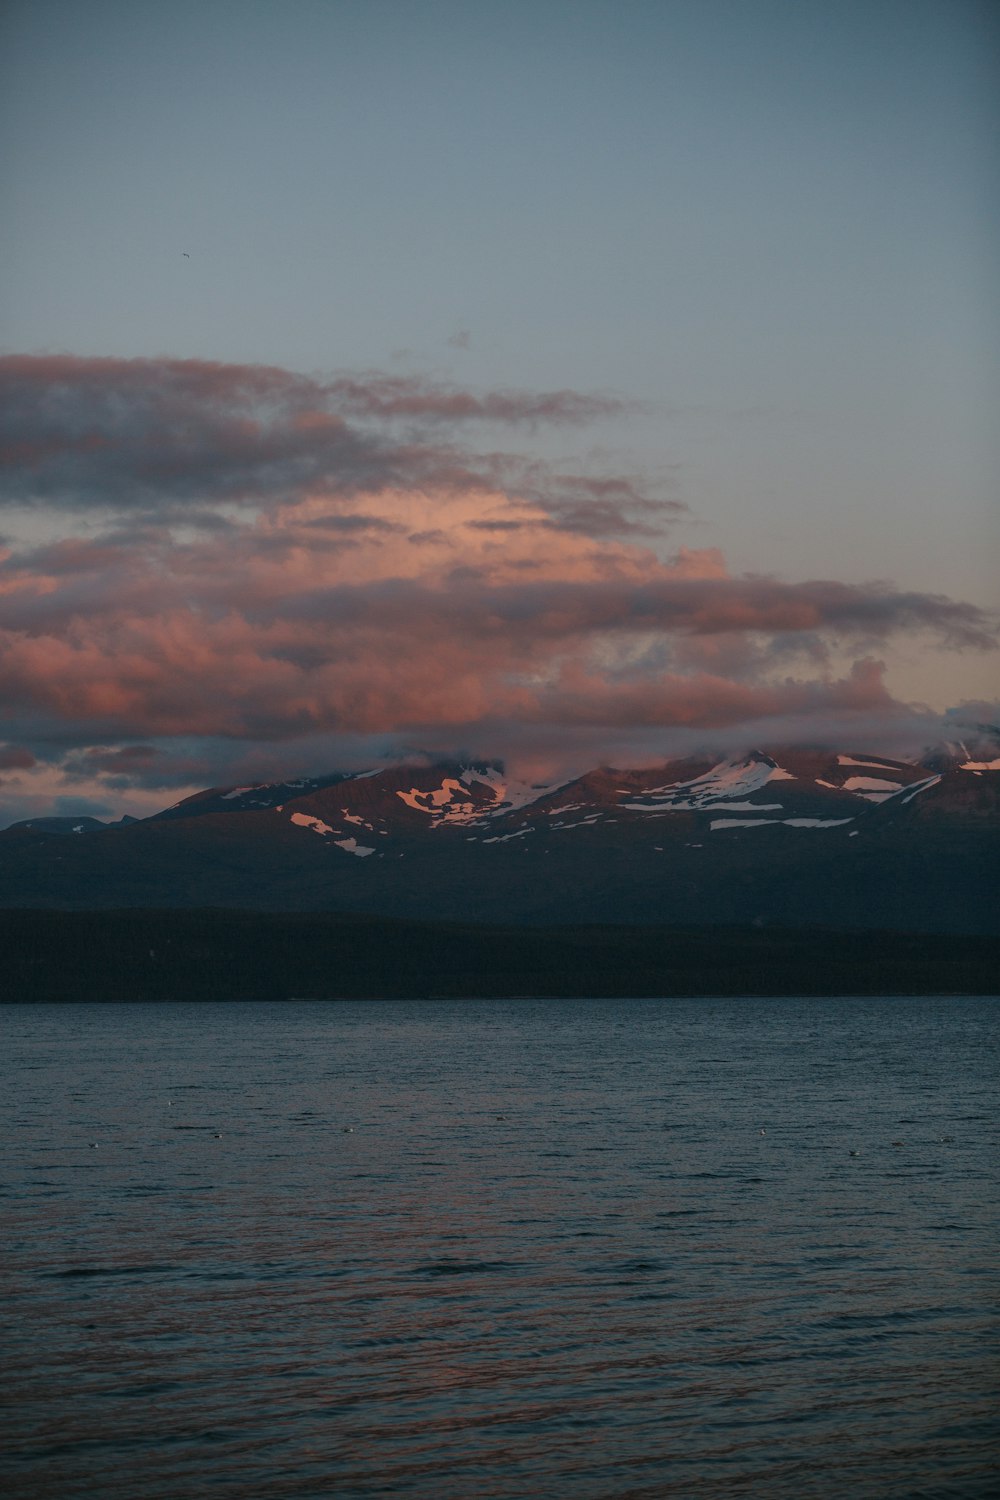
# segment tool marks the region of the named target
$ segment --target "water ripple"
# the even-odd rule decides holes
[[[984,1499],[995,1492],[998,1401],[996,1001],[947,999],[906,1001],[504,1002],[304,1005],[5,1007],[0,1123],[8,1147],[4,1186],[6,1304],[0,1319],[9,1389],[1,1470],[6,1500],[338,1500],[395,1494],[426,1500],[653,1500],[744,1496],[783,1500]]]

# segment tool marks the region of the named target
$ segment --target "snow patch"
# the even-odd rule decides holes
[[[849,791],[888,791],[892,792],[902,790],[902,783],[879,778],[854,776],[847,779],[843,784],[843,789]]]
[[[962,764],[958,769],[966,771],[982,772],[983,771],[996,771],[1000,770],[1000,756],[988,762],[976,762],[969,760]]]
[[[453,778],[445,778],[439,788],[424,792],[414,786],[408,792],[400,790],[395,793],[407,806],[436,818],[446,817],[448,821],[457,822],[466,821],[477,813],[475,803],[465,800],[456,800],[456,796],[461,798],[465,791],[461,781]]]
[[[439,788],[424,792],[417,788],[395,793],[405,804],[434,818],[436,823],[468,824],[477,819],[514,811],[534,802],[554,788],[547,786],[534,786],[509,779],[494,768],[483,769],[465,768],[457,779],[446,777]],[[490,793],[492,803],[469,801],[469,793],[475,788],[482,788]]]
[[[806,828],[826,828],[840,826],[853,821],[853,817],[834,819],[823,819],[807,817],[800,817],[781,820],[787,826]]]
[[[783,820],[769,819],[715,819],[710,822],[710,830],[733,828],[751,828],[779,823]]]
[[[871,802],[883,802],[904,789],[901,783],[878,778],[854,776],[847,779],[843,784],[842,790],[856,794]]]
[[[736,804],[731,800],[760,790],[771,781],[796,779],[791,773],[769,760],[753,755],[742,760],[720,762],[701,776],[651,789],[641,801],[631,801],[624,805],[631,811],[649,811],[670,810],[683,811],[712,810],[721,802],[727,809],[746,808],[746,803]],[[768,810],[781,806],[773,803]]]
[[[936,774],[919,782],[915,783],[904,789],[904,794],[900,799],[901,805],[908,803],[915,796],[939,783],[942,779],[940,774]]]
[[[244,786],[235,788],[221,796],[220,800],[231,800],[254,790],[258,790],[260,786]]]
[[[319,818],[300,813],[294,813],[289,816],[292,823],[302,827],[310,828],[317,833],[323,835],[332,834],[335,830]]]
[[[558,789],[559,782],[553,785],[537,785],[521,782],[508,777],[491,767],[484,770],[468,768],[461,773],[460,780],[470,788],[476,784],[487,786],[493,791],[496,807],[487,811],[498,811],[502,807],[504,811],[515,811],[538,800],[543,796]]]
[[[359,845],[354,837],[340,840],[333,840],[334,844],[347,852],[362,858],[370,855],[375,852],[374,848]]]

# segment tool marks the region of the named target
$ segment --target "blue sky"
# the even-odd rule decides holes
[[[874,579],[991,608],[998,604],[998,197],[998,21],[995,6],[963,0],[659,0],[535,0],[347,0],[9,3],[2,21],[2,352],[207,360],[316,373],[373,370],[465,389],[606,393],[627,403],[578,430],[527,422],[518,433],[519,454],[577,473],[633,475],[646,489],[690,508],[659,550],[720,548],[732,571],[861,584]],[[897,698],[943,709],[965,698],[996,698],[996,655],[979,651],[936,653],[903,638],[881,648]],[[65,520],[28,496],[9,507],[6,533],[21,545],[61,535]]]

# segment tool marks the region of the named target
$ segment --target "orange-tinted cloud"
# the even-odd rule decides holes
[[[643,547],[542,528],[545,513],[530,502],[506,495],[381,491],[347,514],[331,513],[325,496],[286,505],[241,526],[192,540],[66,541],[6,562],[0,574],[18,585],[0,598],[0,690],[10,712],[88,725],[90,734],[144,736],[208,735],[287,738],[327,729],[390,734],[431,726],[469,726],[486,717],[525,722],[716,725],[766,714],[872,705],[870,679],[789,676],[789,653],[817,669],[819,641],[882,641],[894,632],[927,628],[954,645],[989,644],[988,623],[975,608],[935,596],[823,581],[789,584],[771,578],[728,578],[719,554],[683,552],[665,562]],[[725,650],[693,656],[685,643],[716,636]]]

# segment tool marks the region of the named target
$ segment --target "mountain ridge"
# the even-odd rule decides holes
[[[499,762],[428,761],[316,777],[207,789],[143,820],[95,828],[78,819],[71,832],[29,819],[0,833],[0,908],[221,907],[282,911],[332,911],[416,920],[534,924],[659,922],[988,933],[1000,930],[995,899],[1000,808],[1000,733],[983,731],[973,748],[934,749],[915,762],[862,751],[772,749],[716,759],[702,755],[633,770],[601,766],[552,785],[533,785],[509,779]]]

